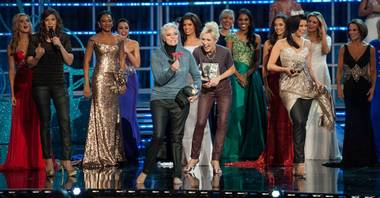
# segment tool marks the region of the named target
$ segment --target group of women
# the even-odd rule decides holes
[[[207,22],[202,30],[200,18],[195,13],[186,13],[178,23],[168,23],[162,26],[160,32],[161,45],[153,51],[151,60],[154,85],[152,90],[150,106],[153,123],[153,136],[145,158],[144,168],[135,182],[142,185],[153,168],[160,148],[168,134],[174,166],[173,184],[182,184],[181,174],[193,172],[197,165],[211,165],[214,176],[223,174],[220,163],[222,158],[231,165],[243,160],[249,160],[255,164],[262,164],[294,167],[293,174],[298,177],[305,177],[304,159],[341,160],[335,130],[335,113],[331,93],[331,82],[325,56],[330,52],[331,39],[327,34],[327,26],[320,12],[312,12],[306,16],[298,11],[291,16],[275,15],[271,21],[269,39],[263,44],[263,55],[261,55],[261,37],[254,32],[253,17],[249,10],[242,8],[237,15],[238,32],[231,32],[235,17],[233,10],[225,9],[220,16],[220,27],[214,22]],[[62,165],[70,176],[76,176],[76,171],[71,165],[71,143],[67,93],[63,76],[63,63],[70,65],[73,61],[70,39],[63,31],[62,21],[55,9],[47,9],[41,17],[40,31],[32,36],[29,17],[24,14],[15,15],[13,22],[13,35],[8,51],[13,111],[11,136],[8,157],[2,168],[12,167],[29,168],[45,168],[48,177],[54,176],[54,160],[49,129],[50,121],[50,98],[54,102],[60,128],[62,147]],[[117,22],[118,35],[112,34],[113,20],[111,12],[103,11],[97,17],[97,33],[89,39],[84,59],[84,96],[88,97],[92,95],[87,137],[83,162],[83,168],[97,168],[115,166],[124,161],[136,159],[137,153],[138,134],[135,109],[137,85],[135,68],[140,66],[139,43],[128,38],[129,25],[127,20],[122,19]],[[345,136],[342,162],[344,166],[371,165],[377,162],[370,115],[371,101],[374,97],[376,80],[375,49],[363,40],[367,34],[367,28],[361,20],[355,19],[348,23],[349,41],[339,51],[337,79],[338,96],[344,99],[346,106]],[[29,156],[26,150],[33,151],[34,160],[19,161],[16,151]],[[95,52],[96,60],[91,84],[89,69],[93,52]],[[25,151],[15,150],[14,141],[23,138]],[[113,89],[115,82],[117,87],[128,86],[126,95]],[[118,82],[119,74],[128,76],[127,86]],[[20,123],[28,123],[33,132],[27,134]],[[31,141],[41,142],[41,146],[27,144]],[[341,82],[343,74],[345,78],[343,90]],[[262,58],[262,75],[259,69]],[[14,161],[24,164],[16,166]]]
[[[69,103],[64,76],[64,69],[63,64],[71,65],[74,57],[71,51],[71,44],[69,36],[63,32],[62,21],[59,14],[56,10],[49,8],[42,13],[39,32],[32,34],[32,26],[29,16],[23,13],[15,15],[12,22],[12,39],[8,47],[9,73],[12,97],[12,123],[8,153],[5,163],[1,166],[1,170],[38,169],[45,170],[47,177],[54,177],[57,165],[52,148],[52,139],[50,133],[50,100],[52,99],[57,113],[57,117],[60,130],[62,150],[60,165],[64,168],[70,177],[77,176],[77,170],[71,165],[71,137],[69,111]],[[112,33],[113,20],[110,12],[105,11],[100,13],[97,19],[97,34],[90,38],[86,50],[84,64],[84,95],[88,98],[91,94],[89,76],[89,67],[92,54],[95,50],[96,62],[92,83],[92,94],[88,133],[83,162],[83,166],[87,168],[95,168],[115,165],[126,160],[130,161],[137,160],[139,135],[136,118],[137,78],[135,70],[140,64],[139,43],[128,38],[129,24],[126,19],[120,19],[117,23],[118,36]],[[115,93],[111,88],[116,76],[121,73],[129,79],[127,85],[129,91],[124,94]]]

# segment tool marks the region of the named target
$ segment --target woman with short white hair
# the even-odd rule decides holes
[[[152,56],[152,70],[154,81],[154,86],[152,92],[150,106],[153,123],[153,131],[152,140],[147,152],[143,170],[136,180],[136,184],[143,184],[147,176],[155,163],[160,144],[162,144],[166,134],[166,129],[170,122],[169,137],[171,140],[171,144],[173,156],[174,168],[174,172],[173,185],[182,185],[181,177],[182,137],[183,139],[185,122],[189,112],[189,103],[194,101],[197,97],[195,93],[193,96],[185,96],[180,100],[179,96],[188,85],[186,78],[189,74],[193,77],[195,87],[201,87],[201,82],[199,70],[190,52],[183,47],[179,41],[179,32],[177,26],[173,23],[167,23],[161,29],[161,46],[153,51]]]
[[[223,147],[224,139],[227,129],[227,121],[231,100],[231,85],[228,77],[235,73],[235,69],[231,53],[229,49],[216,44],[219,37],[218,25],[214,22],[207,22],[200,35],[202,42],[202,46],[195,48],[193,55],[197,64],[199,65],[202,75],[202,88],[198,104],[198,115],[193,137],[191,153],[191,158],[184,170],[186,173],[192,171],[199,160],[199,156],[201,151],[202,141],[204,131],[211,108],[215,101],[217,102],[217,125],[215,138],[213,148],[211,164],[215,174],[222,174],[219,161]]]

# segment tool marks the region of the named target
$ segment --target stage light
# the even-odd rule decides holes
[[[275,198],[280,197],[281,194],[279,190],[273,190],[271,194],[273,198],[274,197]]]
[[[81,189],[78,187],[74,187],[72,191],[74,196],[78,196],[81,192]]]

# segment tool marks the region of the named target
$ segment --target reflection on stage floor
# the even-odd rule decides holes
[[[172,181],[172,169],[168,168],[156,167],[149,176],[144,185],[136,186],[135,180],[142,167],[142,163],[126,164],[120,167],[112,167],[94,170],[84,170],[79,167],[79,172],[76,178],[67,177],[61,170],[57,170],[55,178],[46,178],[43,171],[24,171],[4,172],[0,173],[0,186],[1,190],[18,189],[71,189],[75,187],[83,189],[104,189],[149,190],[196,190],[219,191],[269,192],[274,189],[286,192],[298,192],[340,194],[357,194],[380,195],[380,168],[376,167],[350,168],[351,169],[330,168],[322,166],[325,161],[313,160],[308,160],[306,163],[306,179],[298,179],[293,177],[291,167],[249,168],[223,167],[223,171],[222,175],[213,175],[211,166],[199,166],[190,174],[183,174],[183,180],[184,182],[182,186],[173,186]]]

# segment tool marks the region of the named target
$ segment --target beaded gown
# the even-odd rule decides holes
[[[110,86],[112,86],[114,81],[114,72],[117,72],[118,66],[116,61],[119,54],[119,44],[104,44],[93,41],[96,58],[96,64],[94,70],[92,82],[92,97],[88,127],[88,131],[85,149],[83,164],[84,168],[98,168],[117,165],[119,162],[124,160],[123,148],[119,125],[119,110],[118,95],[110,90]]]

